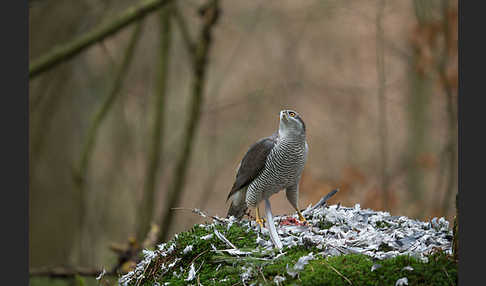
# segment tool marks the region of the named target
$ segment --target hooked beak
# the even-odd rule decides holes
[[[286,122],[288,121],[287,115],[285,111],[281,111],[280,114],[280,120],[282,120]]]

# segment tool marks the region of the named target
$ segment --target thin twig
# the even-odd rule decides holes
[[[79,198],[78,197],[79,219],[78,224],[81,232],[77,239],[82,240],[83,233],[85,226],[85,211],[86,204],[85,199],[84,188],[86,180],[86,175],[92,152],[95,146],[99,128],[113,105],[114,102],[118,95],[129,67],[132,60],[136,45],[139,39],[142,29],[142,21],[138,21],[132,34],[132,36],[126,49],[122,63],[116,75],[112,86],[107,96],[93,116],[92,122],[88,130],[79,165],[73,173],[73,177]],[[80,244],[79,250],[81,255],[86,252]]]
[[[29,67],[29,80],[65,61],[70,59],[83,51],[87,48],[96,43],[115,33],[134,22],[141,19],[161,6],[166,4],[171,0],[144,0],[133,6],[128,8],[116,17],[104,23],[99,26],[66,44],[54,47],[52,50],[36,59],[32,61]]]
[[[267,283],[268,283],[261,269],[261,267],[258,268],[260,273],[261,273],[261,275],[263,278],[266,284]]]
[[[97,138],[98,130],[106,116],[108,112],[111,108],[122,87],[124,79],[126,75],[132,60],[136,45],[141,35],[143,24],[143,20],[137,22],[128,45],[125,51],[123,60],[117,72],[112,86],[108,95],[93,116],[92,122],[87,133],[87,138],[85,142],[78,170],[77,171],[77,179],[84,181],[87,169],[93,148]]]
[[[166,207],[164,211],[161,224],[162,228],[159,239],[159,241],[166,241],[172,221],[173,215],[171,208],[175,206],[179,202],[186,180],[186,176],[194,140],[199,123],[200,116],[206,78],[206,73],[210,47],[212,42],[211,37],[212,28],[216,23],[219,17],[220,12],[218,2],[218,0],[212,0],[202,13],[203,21],[199,40],[195,48],[195,54],[193,64],[192,98],[191,98],[189,119],[185,129],[184,140],[179,159],[176,165],[173,182],[168,194]]]
[[[38,112],[39,116],[37,117],[32,113],[30,115],[30,126],[29,131],[32,133],[29,135],[30,143],[30,158],[29,165],[32,166],[29,176],[34,177],[33,174],[36,167],[45,145],[46,140],[50,131],[52,120],[59,108],[61,102],[64,97],[62,95],[65,87],[59,85],[59,83],[68,81],[71,74],[70,70],[61,67],[60,75],[56,77],[49,77],[45,79],[47,81],[45,91],[43,91],[38,96],[38,98],[33,100],[32,104],[33,104],[31,112],[41,107],[40,101],[45,98],[45,101],[42,105],[44,106]]]
[[[32,116],[35,112],[40,105],[41,107],[41,102],[49,95],[52,88],[55,84],[57,82],[62,82],[65,80],[60,80],[59,77],[56,77],[55,74],[50,74],[43,80],[39,88],[37,88],[35,93],[36,95],[34,98],[33,93],[29,93],[29,115]],[[64,77],[66,77],[66,73],[59,72],[61,73],[58,73]],[[52,80],[54,79],[58,79],[56,81]],[[57,90],[56,93],[60,93]]]
[[[152,260],[150,260],[146,267],[145,267],[143,272],[141,276],[139,277],[144,277],[146,271],[149,267],[152,262]],[[135,286],[138,286],[143,279],[139,279],[136,284]]]
[[[442,269],[446,275],[446,276],[448,280],[451,284],[449,285],[454,285],[454,284],[451,279],[448,273],[447,272],[447,271],[443,265],[442,268]]]
[[[191,58],[193,58],[195,54],[195,45],[191,37],[185,20],[183,16],[176,5],[174,5],[174,7],[172,15],[175,19],[177,23],[183,40],[185,44],[187,50]]]
[[[172,4],[166,8],[162,8],[160,12],[160,50],[158,68],[158,77],[156,89],[156,103],[153,105],[155,114],[153,123],[152,136],[147,162],[147,173],[143,192],[143,196],[139,210],[138,227],[137,236],[141,238],[145,237],[149,229],[151,221],[153,218],[155,199],[155,192],[157,183],[157,179],[160,174],[161,150],[163,149],[164,123],[164,118],[168,86],[169,55],[171,43],[171,26],[170,15],[174,9]]]
[[[204,251],[199,254],[194,258],[193,258],[189,264],[189,265],[191,264],[198,258],[204,254],[210,251],[210,249],[208,249]]]
[[[199,209],[195,209],[179,207],[174,207],[176,208],[171,208],[171,210],[181,210],[190,211],[194,213],[200,215],[198,216],[205,217],[203,218],[209,217],[219,222],[223,222],[224,220],[214,215],[210,215],[205,211],[203,211]]]
[[[351,281],[346,277],[342,274],[335,268],[327,262],[328,261],[323,260],[324,263],[334,271],[341,277],[347,281],[350,285],[353,285]]]

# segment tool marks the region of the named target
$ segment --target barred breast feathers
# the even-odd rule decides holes
[[[307,143],[304,136],[290,136],[289,135],[282,137],[281,136],[270,153],[265,163],[265,167],[262,172],[249,186],[246,196],[246,201],[249,206],[255,207],[263,198],[267,198],[285,188],[291,185],[298,183],[307,157]]]

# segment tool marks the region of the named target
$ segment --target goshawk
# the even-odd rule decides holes
[[[308,147],[306,140],[306,128],[304,122],[297,112],[290,110],[282,110],[280,113],[280,119],[278,131],[271,136],[259,140],[251,146],[243,158],[239,166],[234,184],[227,198],[227,201],[231,199],[231,203],[227,216],[233,216],[239,219],[244,215],[248,207],[255,210],[256,216],[256,220],[263,228],[263,221],[260,216],[258,205],[263,200],[268,200],[269,197],[283,189],[286,189],[286,196],[289,202],[298,213],[300,221],[306,221],[298,208],[299,188],[299,183],[305,163],[307,159]]]

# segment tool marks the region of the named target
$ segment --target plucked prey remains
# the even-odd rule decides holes
[[[238,169],[235,181],[227,199],[232,201],[227,216],[233,216],[239,219],[243,217],[248,208],[255,209],[256,216],[256,220],[263,228],[263,220],[260,218],[258,204],[263,200],[268,200],[270,196],[284,189],[288,200],[292,206],[298,213],[300,221],[305,221],[305,219],[299,210],[298,204],[299,192],[299,183],[305,163],[307,159],[308,147],[306,140],[306,132],[305,123],[297,112],[292,110],[282,110],[280,113],[280,119],[278,131],[268,137],[259,140],[251,146],[243,158]]]

